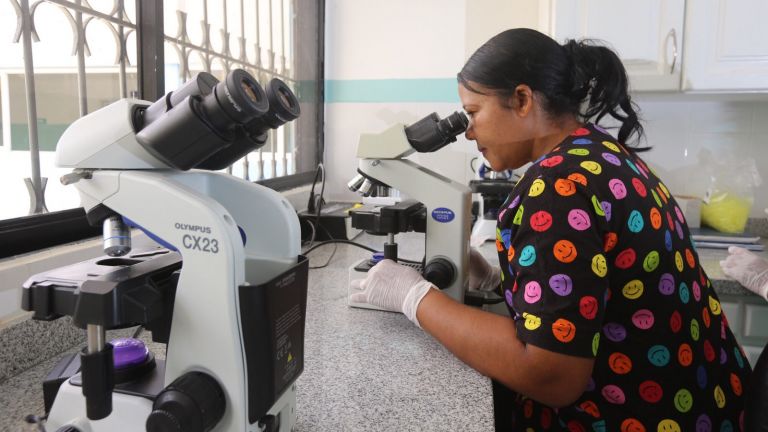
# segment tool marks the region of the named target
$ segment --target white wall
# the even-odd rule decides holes
[[[453,81],[466,59],[478,46],[510,24],[522,26],[529,22],[536,23],[540,16],[540,0],[507,0],[500,6],[498,0],[394,0],[383,2],[375,0],[328,0],[326,4],[326,80],[343,83],[352,80],[402,80],[415,79]],[[359,196],[347,190],[346,183],[353,177],[357,167],[355,153],[359,134],[380,132],[396,123],[409,124],[433,112],[443,117],[462,108],[456,90],[451,90],[450,100],[425,100],[417,102],[387,101],[344,102],[327,100],[325,115],[326,164],[328,175],[326,193],[330,200],[359,200]],[[470,166],[471,159],[478,155],[475,143],[466,141],[462,134],[456,142],[435,153],[412,155],[411,159],[459,182],[467,183],[473,176]]]
[[[382,80],[447,78],[455,75],[464,63],[464,0],[425,0],[421,1],[397,0],[383,2],[376,0],[329,0],[326,4],[326,51],[325,67],[326,79],[341,82],[352,80]],[[411,123],[434,111],[442,117],[460,108],[457,96],[455,103],[423,102],[384,102],[372,101],[349,103],[328,101],[325,112],[326,165],[328,176],[326,194],[332,200],[356,200],[357,195],[348,191],[345,183],[355,175],[357,160],[354,155],[360,133],[380,132],[395,123]],[[461,181],[465,181],[468,162],[470,145],[462,137],[459,141],[426,158],[438,166],[430,167]]]
[[[547,28],[547,1],[499,0],[395,0],[384,2],[373,0],[328,0],[326,14],[326,79],[339,81],[352,80],[453,78],[469,55],[487,39],[502,30],[516,26]],[[655,168],[672,191],[679,194],[691,194],[702,190],[710,174],[698,160],[707,150],[719,160],[728,155],[754,158],[761,176],[768,181],[768,96],[760,97],[707,96],[682,94],[656,95],[640,94],[635,97],[642,111],[648,144],[655,148],[642,156]],[[461,107],[457,96],[454,102],[341,102],[329,100],[326,106],[326,160],[329,176],[326,191],[331,200],[356,200],[358,196],[347,191],[346,184],[356,169],[355,151],[359,134],[381,131],[397,122],[410,123],[434,111],[442,117]],[[412,156],[413,159],[458,181],[465,182],[472,178],[468,160],[476,155],[476,145],[462,138],[434,154]],[[757,190],[752,217],[764,217],[763,209],[768,206],[768,186]]]
[[[698,195],[707,187],[712,177],[724,174],[708,169],[707,154],[719,161],[734,159],[753,158],[764,185],[754,190],[755,200],[751,213],[751,217],[765,217],[764,209],[768,206],[768,96],[755,96],[755,100],[738,100],[732,96],[707,97],[694,95],[678,95],[663,97],[652,95],[639,95],[636,99],[640,107],[647,137],[647,144],[653,146],[653,150],[642,156],[656,171],[674,193],[682,195]]]

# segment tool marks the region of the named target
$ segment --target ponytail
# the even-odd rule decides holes
[[[531,29],[520,28],[505,31],[495,36],[479,48],[469,59],[457,76],[459,82],[471,91],[480,92],[471,85],[475,83],[492,90],[499,96],[507,99],[518,85],[525,84],[542,96],[543,108],[553,119],[566,115],[574,115],[582,121],[593,121],[597,123],[607,115],[621,123],[617,138],[624,144],[631,136],[639,140],[643,135],[643,129],[638,117],[638,109],[629,96],[627,74],[618,56],[608,48],[594,44],[590,41],[569,41],[562,45],[542,33]],[[636,152],[648,150],[648,146],[629,148]]]
[[[614,51],[604,46],[596,45],[593,41],[587,40],[577,41],[569,40],[563,46],[566,55],[570,60],[572,73],[571,77],[572,87],[570,91],[571,99],[580,103],[586,99],[588,104],[583,111],[579,110],[579,115],[586,120],[594,118],[595,124],[607,115],[621,122],[617,138],[620,142],[624,143],[634,134],[638,140],[643,137],[643,129],[637,114],[638,108],[629,96],[627,75],[624,66]],[[636,151],[646,151],[648,147],[632,149]]]

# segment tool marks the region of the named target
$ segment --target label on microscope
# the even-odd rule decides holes
[[[434,209],[431,214],[433,219],[438,222],[443,223],[447,223],[452,221],[455,217],[455,213],[451,210],[443,207],[439,207]]]

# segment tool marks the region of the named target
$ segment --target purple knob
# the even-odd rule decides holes
[[[121,369],[140,364],[144,362],[149,354],[149,351],[144,342],[138,339],[130,338],[118,338],[112,340],[111,343],[114,348],[114,365],[115,369]]]

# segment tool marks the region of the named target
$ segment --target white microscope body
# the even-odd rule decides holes
[[[66,130],[57,147],[56,165],[76,169],[66,178],[77,188],[86,212],[101,205],[134,222],[176,248],[184,260],[178,282],[166,358],[164,383],[166,387],[177,378],[190,372],[203,372],[217,381],[224,393],[225,410],[212,431],[261,431],[266,429],[260,419],[266,414],[278,422],[270,430],[286,432],[293,429],[297,418],[295,380],[302,370],[292,369],[291,340],[284,334],[271,335],[282,339],[275,362],[282,362],[281,376],[275,377],[277,395],[269,408],[255,416],[253,401],[266,383],[257,381],[255,364],[248,352],[263,352],[267,347],[249,345],[249,330],[245,324],[250,306],[247,293],[279,276],[288,275],[275,283],[288,285],[299,260],[301,238],[298,218],[292,206],[276,191],[222,173],[194,169],[187,171],[172,168],[136,140],[135,113],[149,106],[149,102],[123,99],[80,119]],[[153,401],[147,398],[114,392],[112,413],[100,420],[88,420],[84,390],[66,381],[60,388],[47,421],[48,431],[72,424],[82,431],[144,431],[147,420],[153,410]],[[274,318],[287,329],[304,310],[294,307],[289,313]],[[301,341],[303,345],[303,319],[301,315]]]
[[[357,151],[359,161],[358,172],[364,179],[361,191],[367,190],[370,184],[380,183],[398,190],[403,194],[422,203],[426,209],[426,228],[424,254],[424,276],[434,283],[428,276],[435,270],[443,276],[442,291],[461,303],[468,286],[468,270],[469,242],[471,223],[471,193],[468,187],[405,158],[418,150],[412,144],[413,138],[408,136],[406,125],[397,124],[381,133],[361,135]],[[454,129],[440,138],[441,143],[424,151],[433,151],[455,140],[455,135],[464,131],[466,119],[460,112],[443,120],[464,121],[463,127],[456,125]],[[350,280],[365,279],[367,270],[355,270],[365,266],[366,259],[350,267]],[[349,306],[373,309],[381,309],[370,304],[348,301]],[[433,115],[416,124],[436,124],[437,116]],[[349,286],[349,294],[353,294],[355,289]],[[390,234],[390,241],[395,237]]]

